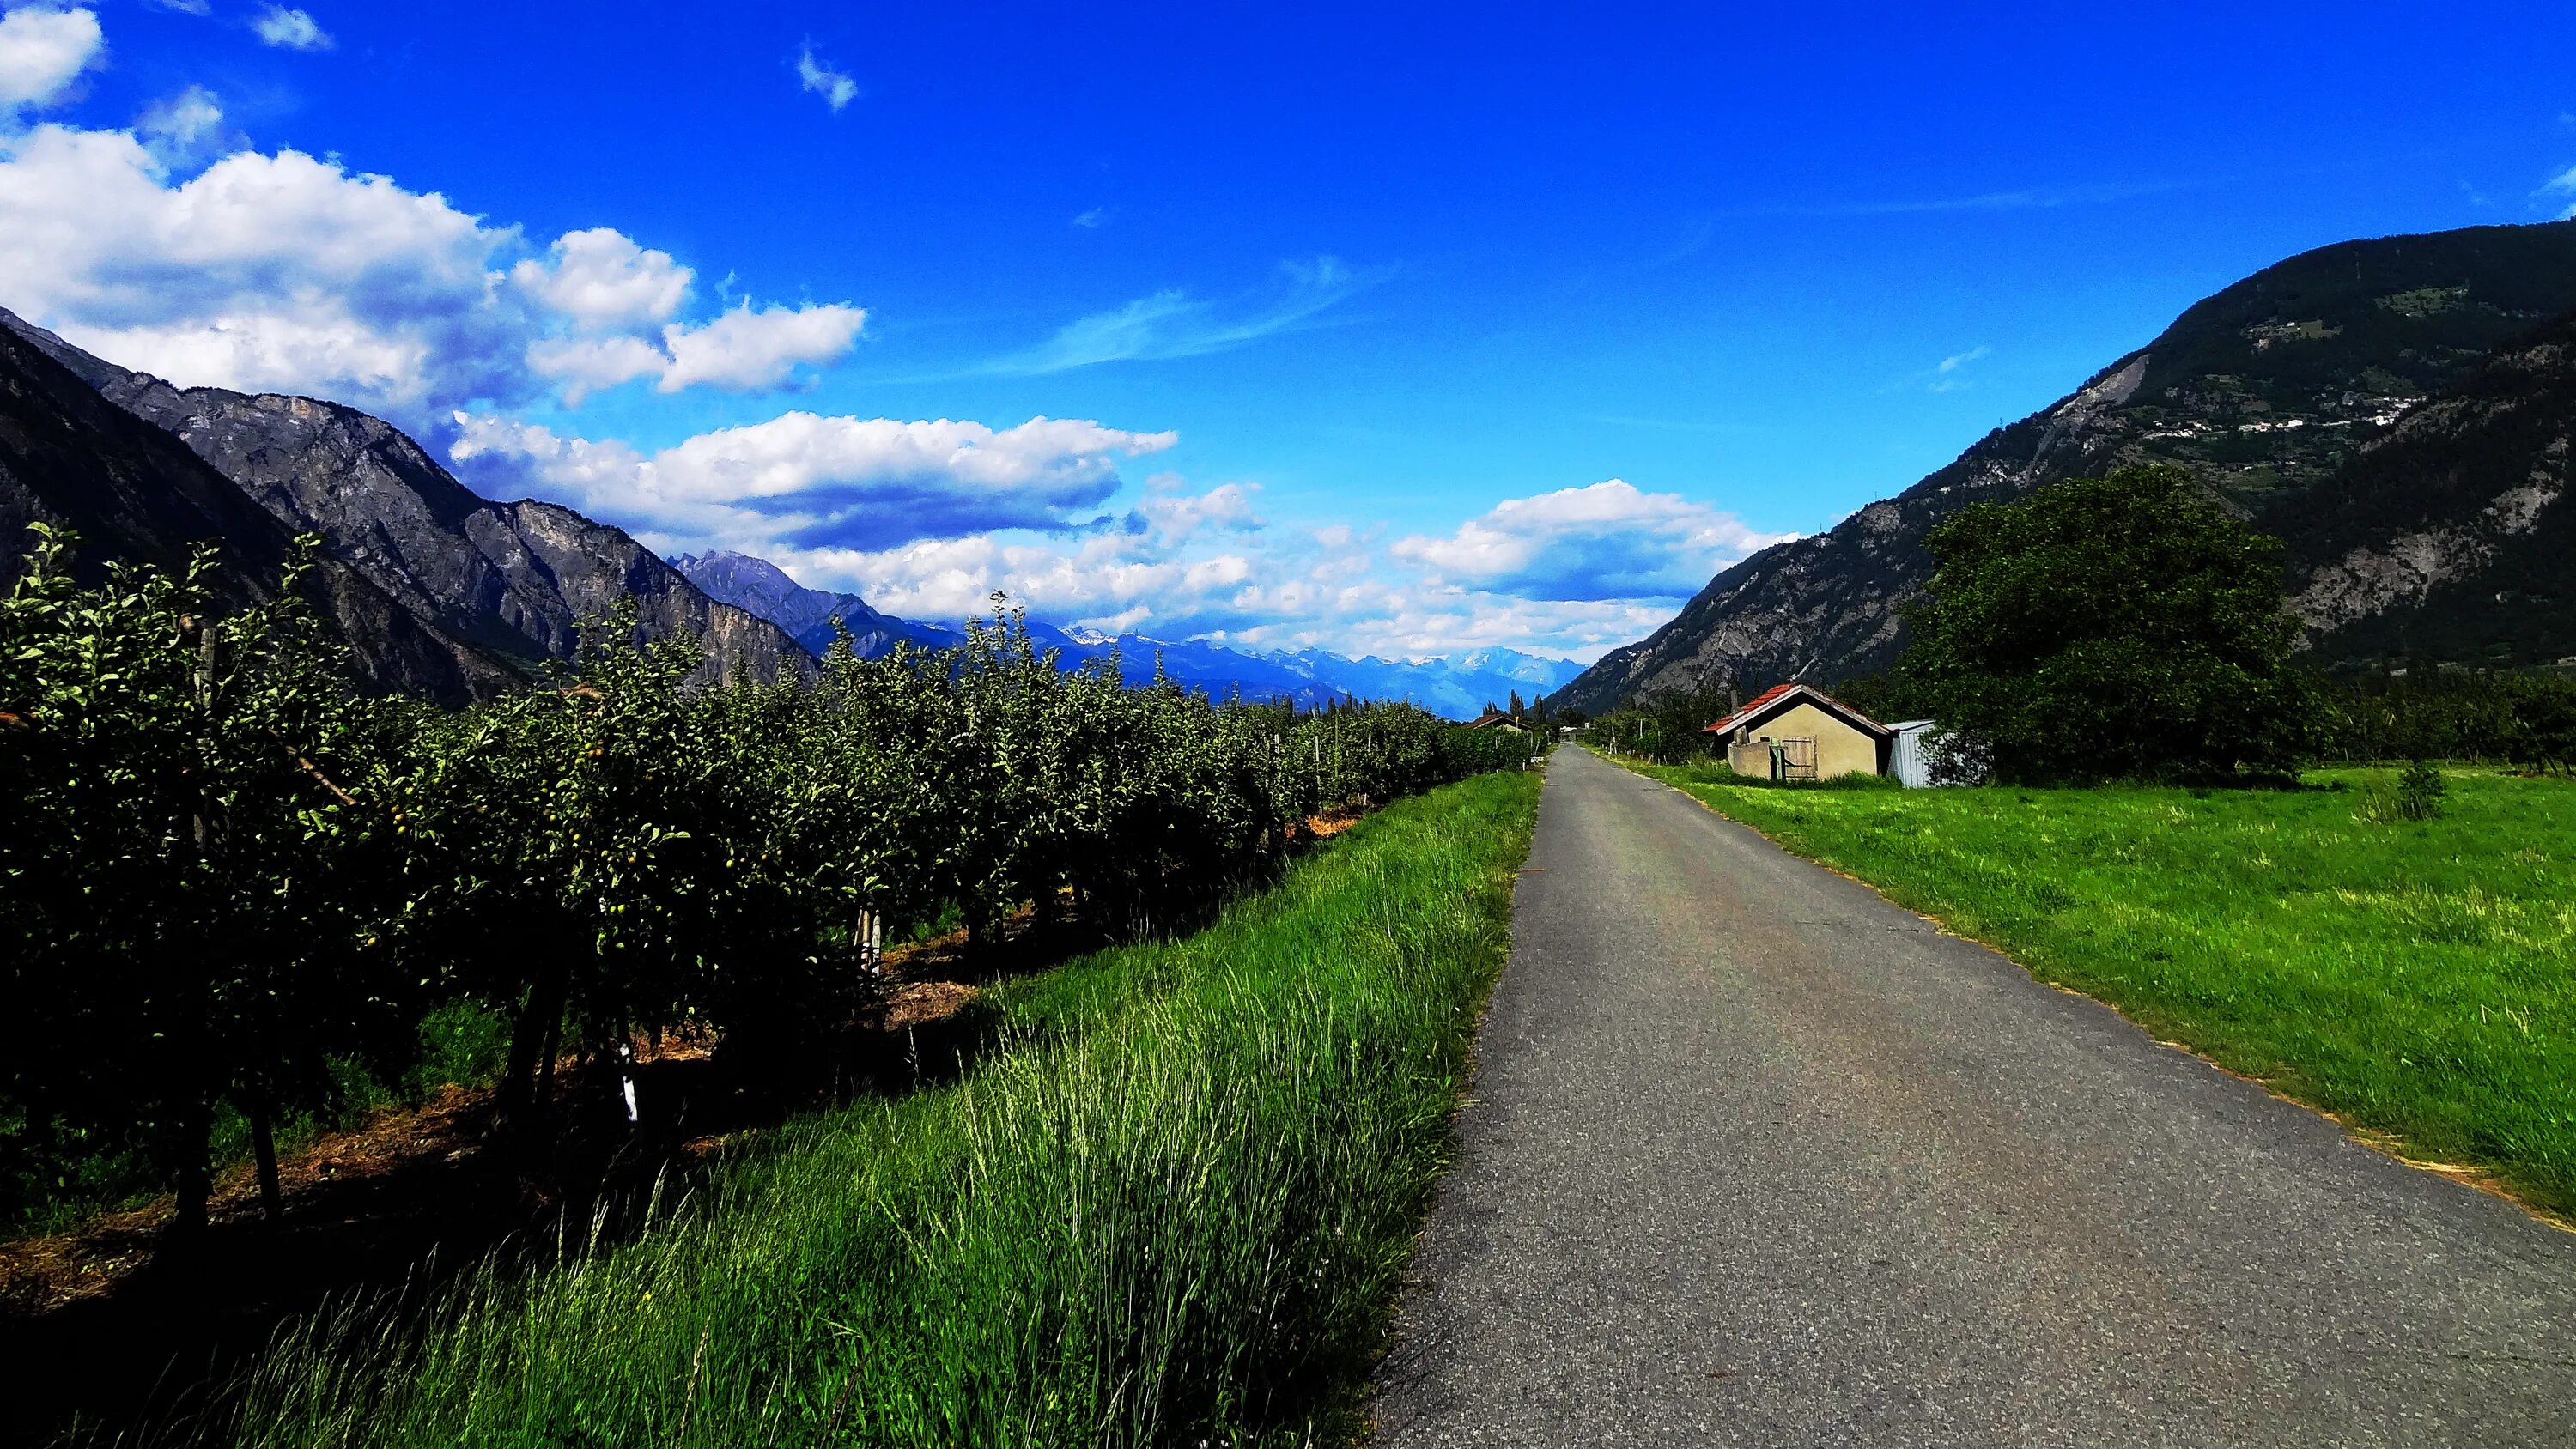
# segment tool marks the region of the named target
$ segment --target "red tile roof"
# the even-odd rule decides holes
[[[1740,722],[1755,714],[1774,701],[1800,687],[1795,682],[1775,686],[1759,695],[1728,717],[1707,727],[1703,732],[1729,733]]]
[[[1789,683],[1775,686],[1761,694],[1727,717],[1705,728],[1703,732],[1726,734],[1769,711],[1772,706],[1794,693],[1807,697],[1860,726],[1880,734],[1888,733],[1887,727],[1881,725],[1811,686],[1800,683]]]

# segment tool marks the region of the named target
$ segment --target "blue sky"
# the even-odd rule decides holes
[[[2195,299],[2285,254],[2354,236],[2555,217],[2576,200],[2576,85],[2567,75],[2576,15],[2562,6],[2166,6],[2030,17],[2019,7],[1596,7],[1117,7],[95,2],[11,8],[0,29],[0,301],[121,362],[187,381],[331,395],[393,415],[488,491],[562,497],[671,549],[729,543],[907,613],[950,614],[999,585],[1061,621],[1411,654],[1501,643],[1586,658],[1659,624],[1718,566],[1906,486],[1994,425],[2056,399]]]

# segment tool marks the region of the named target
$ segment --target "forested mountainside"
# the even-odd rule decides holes
[[[2399,567],[2346,559],[2356,549],[2412,558],[2425,546],[2408,540],[2467,506],[2472,513],[2531,482],[2506,418],[2535,414],[2498,400],[2556,366],[2543,327],[2576,309],[2576,223],[2481,228],[2338,244],[2292,257],[2195,304],[2146,347],[2115,360],[2068,398],[1976,442],[1958,459],[1895,497],[1866,506],[1826,533],[1770,548],[1721,573],[1662,630],[1604,657],[1552,701],[1597,712],[1639,694],[1796,680],[1827,682],[1884,669],[1903,648],[1896,606],[1930,576],[1923,536],[1968,502],[2013,500],[2046,483],[2148,461],[2184,464],[2236,511],[2290,541],[2293,585],[2318,632],[2319,660],[2341,661],[2432,645],[2483,662],[2542,663],[2568,651],[2555,634],[2514,622],[2547,610],[2528,575],[2549,558],[2536,544],[2450,550],[2409,589]],[[2567,526],[2543,517],[2558,492],[2544,486],[2505,508],[2488,532],[2512,540]],[[2404,426],[2431,399],[2456,397],[2440,425]],[[2446,477],[2439,506],[2412,481],[2429,469]],[[2490,374],[2490,360],[2536,348],[2526,363]]]
[[[469,692],[487,694],[548,661],[569,659],[579,646],[579,626],[631,597],[648,638],[688,630],[708,643],[710,676],[743,673],[763,679],[811,670],[811,657],[769,621],[715,601],[626,533],[556,505],[533,501],[498,504],[475,495],[398,428],[355,409],[314,399],[176,387],[103,361],[2,310],[0,328],[20,353],[32,344],[119,410],[172,439],[286,535],[317,532],[328,556],[445,637],[451,648],[510,665],[474,672]],[[202,521],[206,532],[161,533],[155,546],[168,549],[184,538],[219,537],[253,563],[249,514],[228,503]]]
[[[74,573],[85,580],[98,580],[112,561],[135,562],[183,574],[197,542],[221,543],[220,565],[207,583],[217,604],[236,607],[271,598],[292,552],[294,532],[168,432],[112,404],[78,375],[14,330],[0,327],[0,540],[0,586],[15,583],[34,540],[29,524],[44,523],[79,534]],[[307,579],[308,598],[352,645],[357,671],[371,683],[456,703],[497,692],[515,677],[502,662],[445,634],[349,563],[325,556]]]

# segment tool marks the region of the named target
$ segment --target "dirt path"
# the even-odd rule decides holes
[[[1665,787],[1569,749],[1552,766],[1534,850],[1514,907],[1514,953],[1481,1036],[1481,1073],[1380,1392],[1381,1445],[2576,1445],[2576,1240],[2493,1198],[2361,1148],[2328,1122],[2152,1041],[2102,1006],[2039,986],[2011,964],[1782,851]]]

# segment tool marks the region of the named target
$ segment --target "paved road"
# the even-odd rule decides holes
[[[1669,789],[1570,749],[1552,764],[1532,856],[1515,900],[1513,953],[1482,1032],[1480,1074],[1379,1393],[1380,1447],[1599,1445],[2576,1445],[2576,1240],[2499,1201],[2358,1147],[2327,1122],[2154,1042],[2099,1005],[2039,986],[2010,964],[1781,851]]]

